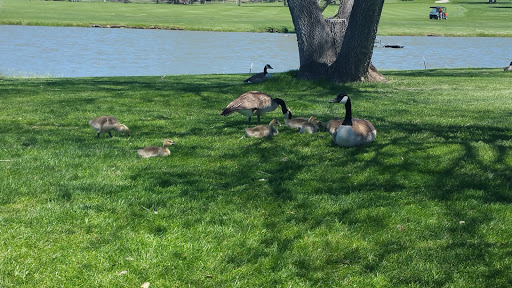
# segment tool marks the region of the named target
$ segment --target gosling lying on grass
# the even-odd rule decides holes
[[[273,119],[269,124],[268,126],[260,125],[256,126],[252,128],[245,128],[246,132],[246,135],[249,137],[259,138],[266,137],[272,137],[278,134],[279,133],[275,126],[281,126],[277,119]]]
[[[144,148],[137,151],[138,155],[143,158],[154,157],[161,157],[170,155],[170,151],[168,148],[169,145],[174,145],[174,142],[170,139],[166,138],[163,142],[163,146],[162,147],[154,146],[149,146]]]
[[[334,119],[328,121],[326,125],[326,129],[331,135],[335,133],[338,129],[339,126],[342,125],[343,120],[340,120],[339,117],[335,116]]]
[[[299,129],[300,134],[305,133],[311,134],[319,131],[320,127],[322,124],[318,119],[317,121],[315,116],[311,116],[308,120],[308,121],[303,124]]]
[[[112,137],[111,131],[114,130],[119,132],[123,132],[128,136],[130,135],[130,131],[127,126],[124,125],[120,123],[119,122],[115,117],[109,116],[101,116],[96,118],[89,121],[89,125],[91,125],[97,132],[97,133],[96,137],[99,138],[101,133],[103,132],[107,132],[110,137]]]
[[[313,133],[319,131],[319,127],[322,125],[321,121],[317,120],[315,116],[311,116],[310,118],[305,118],[299,117],[293,118],[291,111],[288,110],[284,115],[285,119],[285,125],[289,127],[289,128],[296,129],[301,133]]]

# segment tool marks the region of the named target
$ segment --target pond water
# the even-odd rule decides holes
[[[266,63],[270,63],[274,68],[273,72],[282,72],[298,68],[299,64],[297,42],[294,34],[180,31],[137,29],[118,29],[63,27],[18,26],[0,25],[0,74],[22,76],[81,77],[112,76],[136,76],[190,74],[244,73],[251,72],[260,72]],[[433,68],[484,67],[506,67],[511,60],[512,38],[489,38],[425,37],[378,37],[380,44],[374,50],[373,62],[377,68],[399,70]],[[400,44],[405,46],[401,49],[381,48],[385,44]]]

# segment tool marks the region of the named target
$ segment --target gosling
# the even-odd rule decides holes
[[[171,139],[167,138],[163,141],[163,147],[153,146],[149,146],[144,148],[137,151],[138,155],[143,158],[156,157],[162,157],[170,155],[170,151],[167,146],[174,145],[174,143]]]
[[[323,124],[318,120],[317,120],[315,116],[311,116],[306,123],[304,123],[299,129],[300,134],[305,133],[311,134],[319,131],[319,127]]]
[[[334,119],[328,121],[325,128],[331,135],[335,133],[338,129],[341,124],[342,126],[343,120],[340,120],[339,117],[335,116]]]
[[[281,126],[277,119],[273,119],[269,124],[268,126],[260,125],[256,126],[252,128],[245,128],[246,132],[246,135],[249,137],[259,138],[266,137],[270,138],[278,134],[279,133],[276,127],[274,126]]]
[[[111,131],[114,130],[119,132],[123,132],[128,136],[130,136],[130,131],[126,125],[120,123],[115,117],[109,116],[101,116],[96,118],[89,121],[89,125],[91,125],[97,132],[96,138],[99,138],[101,133],[103,132],[107,132],[110,137],[112,137]]]

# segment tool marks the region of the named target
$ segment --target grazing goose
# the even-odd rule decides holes
[[[115,117],[109,116],[101,116],[96,118],[89,121],[89,125],[91,125],[97,132],[97,133],[96,137],[99,138],[101,133],[103,132],[107,132],[110,137],[112,137],[111,131],[114,130],[120,132],[124,132],[128,137],[130,134],[130,130],[124,125],[120,123],[119,122]]]
[[[273,69],[270,64],[266,64],[263,72],[252,75],[251,77],[243,81],[246,83],[260,83],[265,81],[272,76],[271,74],[267,72],[267,69]]]
[[[509,66],[504,68],[504,71],[512,71],[512,62],[510,62]]]
[[[274,126],[281,126],[277,119],[273,119],[269,124],[268,126],[260,125],[256,126],[252,128],[245,128],[247,137],[252,137],[259,138],[266,137],[272,137],[278,134],[279,133],[276,127]]]
[[[250,91],[245,93],[244,93],[227,105],[227,107],[222,111],[220,115],[226,116],[230,115],[235,112],[238,112],[243,115],[248,117],[248,124],[251,125],[251,116],[257,115],[258,120],[258,124],[260,124],[260,116],[268,112],[273,111],[280,105],[282,109],[282,113],[285,114],[288,110],[285,103],[282,99],[277,98],[273,98],[267,94],[257,91]]]
[[[303,124],[301,128],[300,126],[299,132],[302,134],[302,133],[306,133],[311,134],[316,132],[319,131],[319,127],[323,124],[319,121],[315,119],[317,118],[315,116],[311,116],[306,123]]]
[[[144,148],[137,151],[138,155],[142,157],[142,158],[155,157],[161,157],[170,155],[170,151],[168,148],[169,145],[174,145],[174,142],[170,139],[166,138],[163,142],[163,146],[162,147],[154,146],[149,146]]]
[[[338,96],[329,102],[332,103],[344,103],[346,111],[344,119],[342,123],[338,128],[335,133],[332,134],[333,140],[337,145],[345,147],[351,147],[365,144],[369,143],[373,141],[376,135],[376,130],[372,124],[367,120],[362,119],[352,118],[351,102],[349,96],[345,94],[339,94]]]
[[[339,119],[340,118],[336,116],[334,119],[328,121],[326,125],[326,129],[331,135],[335,133],[340,125],[341,125],[343,121]]]

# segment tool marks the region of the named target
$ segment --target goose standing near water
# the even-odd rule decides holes
[[[341,103],[345,104],[346,114],[345,112],[345,117],[342,123],[338,128],[335,133],[332,134],[333,140],[337,145],[345,147],[351,147],[371,143],[376,136],[376,130],[372,124],[368,120],[352,118],[351,101],[348,95],[344,94],[339,94],[338,96],[329,102],[332,103]]]
[[[99,138],[101,133],[103,132],[107,132],[110,137],[112,137],[111,131],[114,130],[119,132],[123,132],[128,136],[130,135],[130,131],[127,126],[124,125],[120,123],[119,122],[115,117],[109,116],[101,116],[96,118],[89,121],[89,125],[91,125],[97,132],[97,136],[95,137]]]
[[[174,143],[170,138],[169,140],[168,138],[164,140],[163,145],[162,147],[154,146],[149,146],[144,148],[137,151],[138,155],[142,157],[142,158],[155,157],[161,157],[170,155],[170,151],[168,148],[169,145],[174,145]]]
[[[504,68],[504,71],[512,71],[512,62],[510,62],[509,66]]]
[[[278,134],[279,133],[276,127],[274,126],[281,126],[277,119],[273,119],[269,124],[268,126],[263,125],[259,125],[252,128],[246,128],[246,135],[249,137],[259,138],[266,137],[272,137]]]
[[[270,64],[266,64],[263,72],[252,75],[251,77],[243,81],[246,83],[260,83],[265,81],[272,76],[271,74],[267,72],[267,69],[273,69]]]
[[[257,91],[250,91],[245,93],[244,93],[227,105],[227,107],[222,111],[220,115],[226,116],[230,115],[235,112],[237,112],[243,115],[248,117],[248,124],[251,125],[251,117],[257,114],[258,124],[260,124],[260,116],[268,112],[274,111],[278,106],[281,106],[282,112],[284,115],[288,110],[285,103],[282,99],[278,98],[273,98],[267,94]]]

